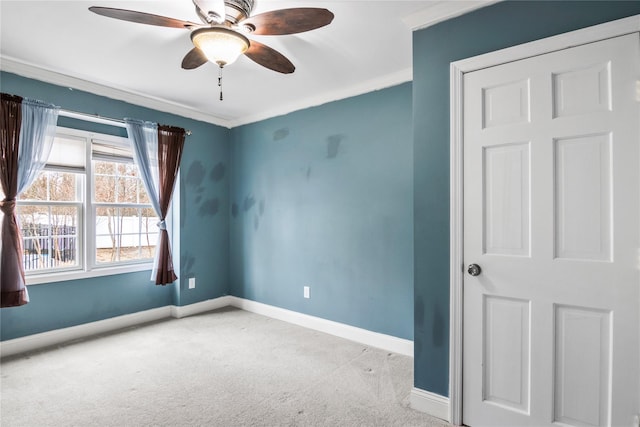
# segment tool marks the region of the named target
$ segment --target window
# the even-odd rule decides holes
[[[49,281],[52,273],[70,273],[72,278],[83,275],[96,275],[149,268],[155,254],[155,247],[158,236],[157,217],[151,205],[133,158],[129,141],[124,138],[67,129],[59,128],[47,163],[34,182],[19,198],[17,210],[24,240],[24,252],[23,259],[25,271],[30,278],[29,283]]]
[[[124,163],[94,160],[94,191],[96,231],[96,263],[108,263],[132,260],[152,259],[158,234],[156,226],[158,219],[150,204],[142,182],[138,174],[137,166],[132,163]]]
[[[44,170],[39,175],[31,186],[21,195],[17,210],[23,237],[23,259],[25,272],[41,270],[78,268],[81,264],[79,239],[81,226],[83,176],[78,173]]]

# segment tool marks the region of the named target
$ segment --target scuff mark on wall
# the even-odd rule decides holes
[[[186,251],[182,253],[181,260],[181,269],[184,275],[188,276],[192,273],[192,269],[194,265],[195,261],[195,256],[190,253],[191,252]]]
[[[195,187],[199,186],[202,182],[205,175],[205,171],[203,166],[200,161],[194,161],[190,166],[188,170],[186,179],[186,183]]]
[[[256,202],[254,197],[252,196],[246,196],[243,203],[243,208],[244,212],[248,212],[255,204]]]
[[[204,203],[200,206],[199,211],[199,216],[203,217],[204,216],[214,216],[218,213],[219,209],[219,201],[217,197],[213,199],[209,199],[204,201]]]
[[[332,135],[327,138],[327,159],[333,159],[337,157],[339,152],[339,148],[341,143],[344,138],[344,135],[336,134],[338,135]]]
[[[183,227],[186,223],[186,217],[188,213],[188,205],[186,201],[186,192],[181,189],[180,194],[180,208],[181,212],[180,217],[180,226]]]
[[[222,181],[226,173],[226,168],[224,164],[225,163],[219,162],[214,167],[211,172],[209,176],[210,180],[215,181],[213,182],[218,182]]]
[[[415,323],[418,324],[422,325],[424,322],[424,304],[423,299],[420,295],[415,297],[414,308],[414,315]]]
[[[433,310],[432,338],[434,346],[438,347],[442,347],[444,343],[445,339],[445,332],[444,317],[441,309],[439,304],[434,303]]]
[[[276,130],[273,134],[273,141],[277,141],[281,140],[285,138],[289,135],[289,129],[287,128],[283,128]]]

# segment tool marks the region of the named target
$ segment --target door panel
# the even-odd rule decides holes
[[[530,366],[529,360],[530,348],[529,332],[530,328],[529,301],[491,296],[484,296],[484,335],[485,345],[483,381],[484,386],[483,395],[484,401],[513,410],[525,413],[529,413],[529,388]]]
[[[495,254],[529,256],[529,231],[530,227],[529,218],[529,188],[530,184],[529,167],[529,146],[528,142],[487,147],[483,149],[484,184],[483,188],[484,200],[484,254]]]
[[[555,306],[555,334],[556,338],[555,349],[555,421],[571,425],[606,425],[609,418],[610,387],[608,381],[610,377],[611,329],[611,311],[583,309],[579,307]]]
[[[611,256],[612,225],[610,213],[612,209],[610,157],[611,148],[610,133],[597,135],[591,135],[568,138],[554,139],[555,157],[555,204],[556,210],[555,226],[556,258],[590,260],[612,261]]]
[[[483,270],[479,276],[464,275],[463,377],[463,423],[470,425],[542,426],[557,423],[579,426],[632,425],[634,415],[640,412],[640,278],[638,273],[640,240],[640,139],[636,81],[640,74],[638,33],[562,50],[465,74],[463,81],[464,207],[464,263],[478,263]]]

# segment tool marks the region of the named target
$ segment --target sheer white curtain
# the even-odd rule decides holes
[[[158,141],[158,127],[157,123],[150,122],[131,119],[125,119],[125,122],[128,135],[133,147],[134,161],[137,165],[144,185],[155,213],[161,218],[159,198]],[[151,280],[155,280],[157,272],[159,251],[156,248],[156,253],[151,276]],[[166,230],[166,224],[163,219],[156,225],[162,230]]]
[[[46,164],[54,141],[59,110],[60,108],[37,100],[23,99],[22,106],[22,125],[20,135],[20,141],[18,157],[18,172],[17,191],[19,195],[29,187]]]

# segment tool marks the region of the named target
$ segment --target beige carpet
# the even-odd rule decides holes
[[[237,309],[223,309],[201,315],[150,324],[36,353],[5,359],[1,365],[1,391],[0,422],[2,426],[332,426],[447,426],[448,424],[407,407],[413,378],[412,359]]]

